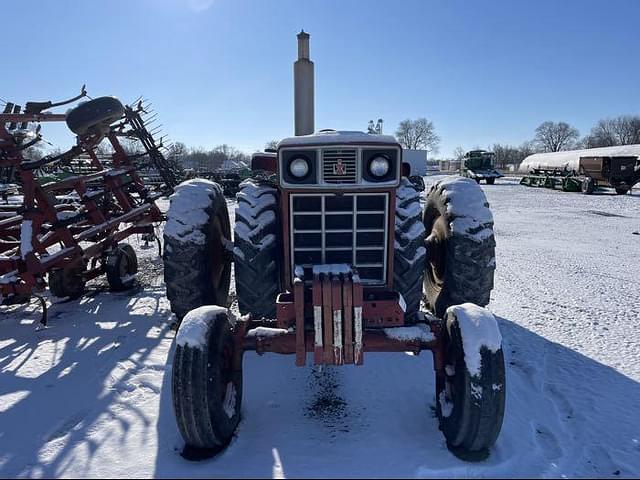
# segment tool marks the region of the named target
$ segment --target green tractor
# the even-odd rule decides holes
[[[484,150],[473,150],[466,153],[462,161],[461,168],[461,175],[472,179],[478,183],[482,180],[485,180],[487,184],[491,185],[494,184],[496,179],[504,176],[499,171],[495,169],[495,153]]]

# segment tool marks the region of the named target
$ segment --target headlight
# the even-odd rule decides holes
[[[298,158],[293,159],[289,166],[290,173],[297,178],[303,178],[308,174],[309,170],[309,165],[307,161],[303,158]]]
[[[379,178],[383,177],[388,173],[389,169],[389,160],[382,156],[377,156],[372,159],[369,165],[369,169],[371,174],[375,177]]]

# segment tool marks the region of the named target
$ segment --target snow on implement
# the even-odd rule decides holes
[[[154,224],[164,220],[154,200],[171,191],[178,182],[178,173],[163,156],[161,142],[157,143],[146,127],[143,118],[147,114],[140,100],[135,107],[124,106],[116,97],[100,97],[79,104],[65,114],[50,113],[51,108],[72,103],[86,96],[84,86],[81,95],[63,102],[28,102],[24,108],[8,102],[0,116],[0,169],[11,174],[19,184],[23,198],[21,203],[2,205],[0,211],[0,303],[23,302],[46,287],[46,275],[51,293],[58,297],[76,298],[82,295],[86,281],[105,273],[110,286],[113,290],[125,290],[133,285],[138,266],[134,250],[123,241],[133,234],[154,235]],[[42,141],[40,122],[64,121],[77,138],[77,144],[67,151],[34,160],[24,156],[30,147]],[[145,187],[137,170],[154,167],[163,177],[164,183],[155,191]],[[120,142],[123,137],[134,139],[141,145],[140,153],[127,153]],[[99,155],[97,148],[104,139],[110,144],[114,154]],[[41,299],[44,309],[43,322],[46,323],[46,304]]]
[[[495,246],[492,215],[481,187],[471,179],[452,177],[434,184],[422,209],[419,194],[408,179],[408,165],[402,163],[402,149],[392,136],[325,130],[313,133],[313,116],[299,117],[309,110],[301,108],[296,119],[296,136],[280,142],[275,156],[255,156],[252,163],[253,176],[240,185],[232,238],[227,206],[221,186],[208,180],[194,179],[179,185],[172,196],[165,231],[165,281],[172,310],[181,321],[177,335],[172,377],[173,404],[178,427],[188,447],[212,454],[228,444],[241,417],[243,353],[249,351],[295,355],[295,365],[364,365],[370,352],[433,352],[437,414],[450,450],[466,458],[486,455],[501,430],[505,397],[505,374],[501,338],[495,318],[485,309],[493,283]],[[300,83],[300,75],[309,81],[308,34],[300,33],[296,73],[296,104],[313,105],[313,90]],[[235,265],[235,284],[241,318],[236,318],[228,308],[232,260]],[[423,296],[429,311],[421,311]]]

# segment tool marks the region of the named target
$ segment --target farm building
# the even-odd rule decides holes
[[[411,175],[420,175],[422,176],[427,174],[427,150],[421,150],[403,149],[403,161],[409,163],[411,167]]]

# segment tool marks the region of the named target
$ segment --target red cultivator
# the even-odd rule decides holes
[[[59,297],[78,297],[83,293],[85,282],[105,273],[112,289],[125,289],[134,284],[137,267],[135,253],[129,245],[121,243],[133,234],[154,234],[154,223],[162,221],[162,215],[155,203],[156,199],[168,192],[178,183],[178,172],[164,159],[162,142],[157,143],[147,129],[143,119],[147,114],[140,100],[135,107],[123,106],[115,97],[101,97],[81,103],[65,114],[49,113],[50,108],[74,102],[87,95],[83,89],[79,96],[63,102],[27,102],[25,109],[8,102],[0,116],[0,170],[18,182],[23,198],[20,203],[0,206],[0,303],[14,303],[27,300],[31,295],[44,289],[46,273],[52,294]],[[39,122],[66,121],[68,127],[77,137],[76,145],[65,152],[35,160],[28,157],[29,148],[42,140]],[[155,168],[165,181],[159,189],[151,190],[145,186],[139,175],[139,170]],[[127,152],[120,141],[122,137],[136,140],[141,147],[133,154]],[[110,145],[111,155],[98,155],[98,146],[105,140]],[[37,129],[28,128],[37,122]]]

